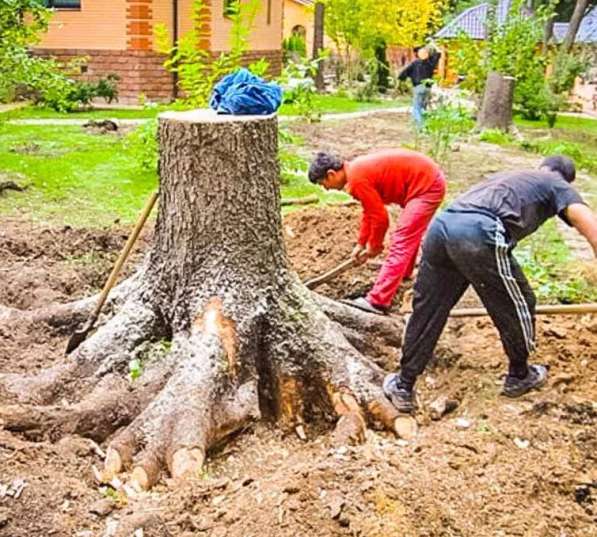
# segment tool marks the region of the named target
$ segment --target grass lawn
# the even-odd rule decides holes
[[[118,220],[125,225],[134,222],[149,195],[157,185],[157,174],[142,169],[137,163],[136,157],[124,139],[111,135],[95,135],[86,133],[80,126],[40,126],[0,125],[0,181],[11,180],[29,188],[23,193],[8,191],[0,199],[0,215],[22,215],[51,224],[95,227],[109,225]],[[344,200],[348,197],[344,193],[328,192],[308,182],[304,170],[286,177],[281,188],[283,198],[299,198],[314,194],[323,202]],[[284,207],[285,213],[297,207]]]
[[[554,128],[559,129],[573,131],[578,133],[581,132],[588,134],[592,134],[597,136],[597,119],[588,118],[576,116],[558,115],[558,117]],[[547,121],[543,120],[533,121],[524,119],[520,117],[514,117],[515,124],[521,127],[534,128],[548,129]]]
[[[334,95],[315,95],[314,100],[315,106],[323,113],[346,113],[355,112],[385,108],[392,108],[405,106],[409,104],[410,100],[408,97],[398,99],[374,101],[375,102],[361,102],[345,97]],[[295,105],[289,104],[283,104],[279,110],[279,115],[298,115]]]
[[[0,180],[12,179],[29,188],[24,192],[18,193],[10,191],[0,198],[0,214],[18,214],[53,223],[97,227],[111,224],[118,219],[125,224],[134,221],[149,194],[157,185],[157,174],[141,170],[121,139],[110,135],[89,135],[79,127],[49,127],[5,125],[0,127]]]
[[[104,119],[108,118],[115,119],[141,119],[152,118],[167,108],[165,106],[137,109],[126,109],[118,108],[83,111],[68,113],[61,113],[49,108],[29,106],[7,112],[1,113],[0,118],[5,120],[14,119]],[[404,106],[409,103],[409,98],[395,100],[386,100],[371,102],[359,102],[346,97],[342,97],[334,95],[316,95],[314,99],[316,106],[324,113],[340,113],[364,111],[374,109]],[[297,115],[298,113],[295,106],[291,104],[283,104],[279,110],[279,115]]]

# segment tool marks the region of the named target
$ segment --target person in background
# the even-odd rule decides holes
[[[402,280],[412,274],[422,238],[433,215],[443,199],[446,191],[446,181],[440,168],[432,159],[420,153],[404,149],[391,149],[374,152],[346,162],[333,155],[323,152],[317,154],[309,169],[309,180],[328,189],[345,190],[362,204],[363,211],[357,244],[351,254],[355,264],[359,264],[382,253],[384,238],[389,225],[389,218],[385,205],[395,203],[403,208],[391,237],[388,254],[373,287],[366,297],[362,297],[346,302],[353,306],[373,313],[384,314],[388,311]]]
[[[422,47],[417,47],[414,50],[418,58],[406,66],[399,75],[399,80],[403,80],[410,79],[413,86],[413,93],[412,116],[418,129],[422,128],[424,121],[423,115],[429,100],[432,83],[432,77],[441,56],[439,48],[432,42],[427,45]]]
[[[413,312],[408,322],[403,345],[400,371],[386,376],[383,385],[384,392],[398,410],[409,413],[415,409],[414,385],[431,359],[450,312],[469,286],[473,286],[499,333],[509,364],[502,391],[505,396],[517,397],[546,383],[548,369],[543,365],[527,363],[535,347],[535,296],[512,252],[518,242],[534,232],[547,220],[556,215],[586,238],[597,257],[597,218],[571,184],[575,178],[575,165],[569,158],[555,155],[544,159],[537,170],[516,170],[495,174],[460,196],[436,218],[430,227],[423,245],[422,256],[414,288]]]

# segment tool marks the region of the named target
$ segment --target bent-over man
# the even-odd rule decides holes
[[[363,208],[360,230],[357,243],[351,255],[356,265],[377,256],[383,251],[383,241],[389,225],[389,218],[385,205],[395,203],[403,208],[391,237],[389,252],[373,287],[367,296],[350,301],[351,305],[373,313],[382,314],[387,312],[403,278],[412,274],[422,238],[434,213],[444,198],[446,187],[444,176],[438,165],[430,158],[420,153],[403,149],[390,149],[374,152],[346,162],[328,153],[318,153],[309,169],[309,180],[327,189],[346,190],[351,196],[360,201]]]
[[[546,383],[547,369],[542,365],[528,365],[528,358],[535,348],[535,296],[512,252],[518,242],[535,231],[548,219],[557,215],[567,224],[575,227],[590,243],[597,257],[597,219],[570,183],[575,179],[575,164],[567,157],[553,156],[545,159],[538,170],[522,170],[495,174],[456,199],[449,208],[436,218],[430,227],[423,246],[422,258],[414,288],[413,313],[407,325],[399,373],[390,374],[385,378],[383,387],[386,395],[399,410],[409,412],[415,409],[414,387],[417,379],[429,362],[450,311],[471,284],[474,288],[499,332],[509,365],[502,392],[506,396],[517,397]]]

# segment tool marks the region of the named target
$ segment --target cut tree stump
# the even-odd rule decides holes
[[[499,129],[506,132],[509,130],[512,124],[512,114],[514,83],[515,82],[513,77],[502,75],[496,72],[490,72],[487,78],[483,100],[478,119],[477,126],[480,130],[489,129]]]
[[[102,480],[107,482],[129,468],[133,486],[147,489],[157,482],[165,469],[174,478],[198,475],[210,447],[253,420],[268,416],[290,431],[319,415],[338,418],[339,435],[347,441],[363,440],[365,423],[396,430],[398,413],[381,392],[383,371],[353,347],[344,336],[344,326],[353,330],[367,326],[367,337],[400,344],[402,321],[369,315],[326,299],[321,301],[301,283],[289,264],[282,236],[277,151],[277,120],[275,116],[227,116],[201,110],[163,113],[159,118],[160,170],[159,208],[152,248],[137,273],[114,290],[115,299],[96,330],[67,360],[35,376],[0,375],[0,386],[18,400],[15,404],[0,407],[0,419],[6,429],[53,440],[66,433],[84,435],[98,442],[109,440]],[[34,312],[0,311],[0,329],[10,330],[10,323],[46,321],[58,329],[89,308],[90,300]],[[152,346],[167,350],[161,358],[143,361],[141,377],[129,381],[128,361],[147,355]]]

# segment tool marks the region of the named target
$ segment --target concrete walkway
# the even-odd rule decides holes
[[[348,113],[338,113],[322,114],[321,121],[337,121],[355,119],[366,117],[377,114],[405,114],[409,112],[410,107],[395,107],[391,108],[384,108]],[[63,126],[81,126],[90,121],[90,119],[71,119],[44,118],[42,119],[20,119],[10,120],[6,123],[17,125],[33,125],[42,126],[46,125]],[[125,119],[103,118],[97,120],[108,119],[113,121],[119,126],[137,126],[149,120],[147,119]],[[283,115],[278,117],[280,122],[290,122],[302,120],[300,116],[287,116]]]

